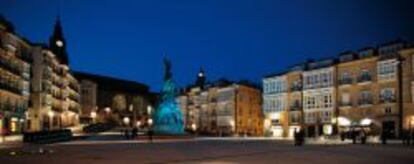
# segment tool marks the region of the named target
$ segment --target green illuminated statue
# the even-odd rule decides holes
[[[181,111],[177,104],[175,99],[177,94],[177,90],[174,82],[172,78],[171,67],[171,63],[168,59],[164,59],[164,65],[165,69],[164,82],[161,94],[161,102],[156,110],[153,114],[152,117],[154,121],[153,131],[158,134],[183,134],[184,132],[183,120]]]

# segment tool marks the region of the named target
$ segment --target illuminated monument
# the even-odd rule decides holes
[[[156,134],[184,134],[183,120],[181,111],[176,103],[175,98],[177,94],[177,90],[174,81],[172,80],[171,65],[170,60],[164,59],[165,72],[163,88],[161,94],[162,95],[161,99],[162,99],[160,104],[156,110],[153,114],[152,117],[154,121],[153,129]]]

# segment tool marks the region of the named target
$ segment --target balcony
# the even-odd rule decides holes
[[[349,107],[347,108],[352,107],[352,102],[340,102],[339,105],[340,108],[346,108]]]
[[[22,75],[21,74],[21,71],[18,66],[12,63],[8,62],[4,61],[6,60],[0,59],[0,68],[2,68],[9,71],[14,74],[18,76]]]
[[[295,92],[302,91],[302,86],[300,85],[294,85],[290,87],[290,91],[292,92]]]
[[[18,87],[11,85],[9,84],[11,83],[7,83],[7,82],[5,83],[0,83],[0,89],[9,91],[10,92],[20,95],[21,95],[21,91]]]
[[[51,109],[56,112],[62,112],[63,110],[61,106],[52,106]]]
[[[372,80],[372,76],[370,75],[363,75],[358,78],[358,83],[365,83],[373,81]]]
[[[75,106],[71,105],[70,105],[68,109],[70,111],[74,112],[75,113],[79,113],[79,108],[76,104]]]
[[[363,99],[359,99],[358,101],[358,105],[361,106],[369,106],[373,104],[373,99],[371,98],[365,98]]]
[[[78,85],[74,84],[76,83],[70,82],[69,85],[69,87],[75,91],[79,91],[79,89]]]
[[[33,61],[33,59],[29,51],[30,50],[24,50],[19,54],[21,54],[20,57],[20,59],[27,63],[32,63]]]
[[[380,96],[380,98],[379,102],[382,103],[395,103],[396,101],[396,100],[395,96],[387,96],[389,97]]]
[[[295,104],[290,107],[290,111],[301,111],[302,107],[302,106],[298,104]]]
[[[69,96],[69,100],[70,99],[76,102],[79,102],[79,96],[75,94],[69,94],[68,98]]]
[[[351,85],[353,83],[353,79],[351,78],[341,78],[338,82],[339,85]]]

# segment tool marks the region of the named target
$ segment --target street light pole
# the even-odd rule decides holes
[[[403,88],[403,76],[402,65],[404,61],[404,59],[400,56],[398,56],[397,59],[397,68],[398,92],[398,100],[399,122],[399,138],[403,137],[402,136],[403,124],[403,99],[402,95],[403,96],[402,92]]]
[[[413,129],[414,123],[414,116],[411,116],[411,119],[409,124],[409,128],[410,134],[409,133],[408,143],[410,143],[414,145],[414,135],[413,137],[414,133]]]

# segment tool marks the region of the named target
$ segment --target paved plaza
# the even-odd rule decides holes
[[[291,141],[251,139],[221,139],[198,138],[194,139],[173,139],[157,140],[150,144],[147,140],[111,140],[79,141],[55,144],[46,146],[32,145],[24,145],[23,147],[4,149],[1,150],[0,158],[1,164],[23,164],[27,163],[64,164],[82,163],[93,164],[115,163],[113,164],[136,163],[202,163],[208,164],[219,163],[227,164],[238,163],[316,163],[333,163],[337,164],[346,163],[396,163],[400,164],[407,163],[414,163],[414,147],[406,147],[399,144],[384,145],[306,145],[302,147],[296,147],[292,145]],[[41,147],[43,154],[37,153]]]

